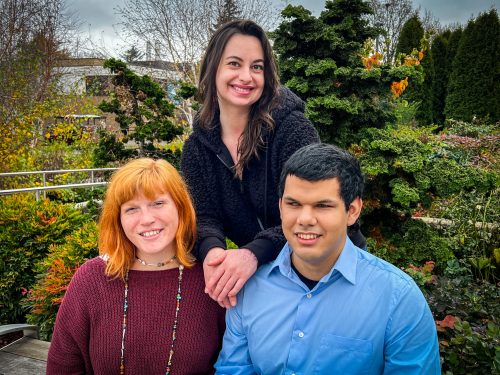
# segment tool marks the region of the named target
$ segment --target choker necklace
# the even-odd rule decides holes
[[[136,261],[137,261],[143,265],[146,266],[162,267],[172,262],[176,257],[175,255],[171,258],[165,261],[166,262],[148,263],[135,255]]]
[[[172,366],[172,360],[174,353],[174,344],[176,340],[177,331],[178,323],[178,318],[180,309],[181,293],[182,278],[184,266],[181,263],[178,268],[179,270],[178,282],[178,286],[176,296],[176,306],[174,320],[172,328],[172,339],[170,347],[166,370],[165,375],[170,375]],[[125,375],[125,337],[127,325],[127,314],[129,305],[128,302],[128,282],[129,272],[127,271],[124,282],[125,283],[124,294],[124,298],[123,315],[122,326],[121,349],[119,375]],[[175,258],[171,258],[167,263],[168,263]]]

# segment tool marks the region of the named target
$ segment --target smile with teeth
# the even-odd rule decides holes
[[[310,240],[315,239],[320,237],[320,235],[312,233],[296,233],[297,237],[304,240]]]
[[[232,86],[235,91],[242,93],[248,93],[253,89],[249,87],[246,88],[238,86],[232,85],[234,86]]]
[[[157,229],[159,230],[154,230],[140,233],[141,236],[144,237],[151,237],[160,233],[161,230]]]

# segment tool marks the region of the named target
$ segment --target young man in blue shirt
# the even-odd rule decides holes
[[[283,231],[288,241],[275,261],[262,266],[248,282],[238,296],[238,304],[227,312],[223,347],[216,365],[217,374],[432,374],[440,374],[440,362],[436,328],[431,312],[423,295],[412,279],[398,268],[354,246],[347,235],[347,226],[357,221],[362,207],[363,178],[358,161],[346,151],[332,145],[314,144],[298,150],[283,167],[280,183],[280,208]]]

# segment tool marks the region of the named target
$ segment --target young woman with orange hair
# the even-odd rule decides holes
[[[191,251],[195,241],[196,227],[195,212],[185,185],[177,171],[167,161],[142,158],[129,162],[114,174],[108,186],[99,223],[99,256],[88,261],[78,269],[70,284],[58,313],[47,364],[47,374],[173,374],[213,373],[213,366],[218,354],[224,329],[224,310],[205,293],[202,267],[194,262]]]

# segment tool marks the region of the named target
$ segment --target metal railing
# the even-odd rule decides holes
[[[5,177],[16,177],[30,175],[41,175],[42,179],[42,186],[1,190],[0,191],[0,196],[6,195],[10,195],[19,193],[34,192],[38,201],[40,198],[41,192],[46,199],[46,191],[52,190],[78,188],[83,188],[103,186],[107,184],[107,181],[96,181],[96,173],[101,172],[117,170],[119,168],[87,168],[85,169],[76,169],[56,170],[34,171],[14,172],[0,173],[0,178]],[[62,185],[47,185],[47,175],[70,173],[80,173],[82,172],[90,172],[90,176],[85,183],[74,183]]]

